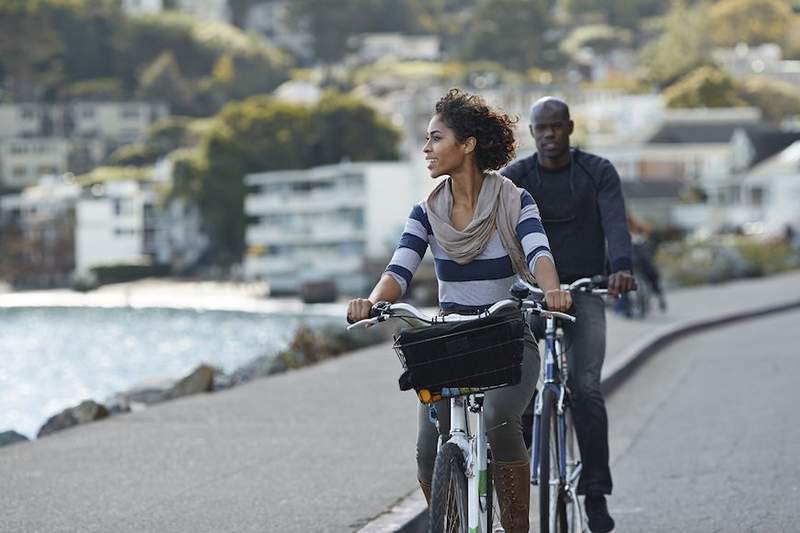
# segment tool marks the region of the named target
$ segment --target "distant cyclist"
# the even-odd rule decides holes
[[[372,306],[379,301],[397,301],[407,289],[417,267],[429,246],[433,254],[439,287],[439,302],[442,312],[473,313],[484,310],[508,296],[508,291],[517,277],[532,280],[531,273],[545,291],[547,304],[551,310],[565,310],[571,306],[571,293],[559,289],[559,281],[537,207],[530,195],[495,171],[513,159],[515,141],[510,118],[486,105],[482,99],[453,88],[435,105],[435,113],[429,124],[424,152],[431,178],[445,177],[426,200],[413,207],[398,246],[384,274],[368,298],[352,300],[348,306],[348,319],[357,320],[367,317]],[[527,532],[530,489],[528,456],[522,434],[521,417],[535,387],[539,368],[538,348],[530,331],[526,329],[521,382],[517,385],[486,391],[483,411],[493,458],[494,485],[498,495],[502,525],[507,533]],[[449,438],[449,400],[436,402],[441,436],[430,421],[428,407],[419,405],[417,447],[418,480],[429,504],[432,478],[438,438]]]
[[[544,97],[532,105],[529,129],[536,143],[537,153],[514,163],[500,172],[530,193],[537,203],[562,283],[570,283],[579,278],[606,273],[607,256],[610,261],[609,294],[615,296],[633,289],[631,242],[619,177],[613,165],[605,159],[569,146],[574,127],[567,104],[559,98]],[[605,496],[612,493],[612,483],[609,462],[607,413],[600,385],[606,342],[605,304],[599,296],[582,293],[574,295],[572,314],[578,318],[576,324],[564,326],[566,348],[570,357],[569,378],[574,398],[573,413],[583,465],[577,493],[586,495],[585,506],[591,532],[606,533],[614,529],[614,522],[608,512]]]

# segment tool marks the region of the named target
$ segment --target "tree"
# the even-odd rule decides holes
[[[216,124],[203,142],[201,162],[182,163],[180,189],[192,191],[202,210],[206,229],[219,255],[218,261],[226,265],[240,260],[243,252],[246,223],[243,206],[246,192],[243,179],[247,173],[275,170],[307,168],[323,164],[336,163],[345,158],[356,160],[381,159],[396,159],[398,133],[370,108],[352,98],[330,94],[313,107],[277,101],[269,97],[260,96],[228,104],[216,118]]]
[[[308,32],[312,39],[312,46],[315,56],[324,63],[330,64],[343,58],[349,52],[349,39],[355,35],[372,32],[397,32],[412,33],[419,30],[419,3],[411,0],[293,0],[290,9],[290,19],[296,30]]]
[[[709,7],[710,26],[715,44],[722,46],[733,46],[740,42],[754,45],[771,42],[782,44],[786,43],[794,16],[792,10],[788,2],[781,0],[720,0]]]
[[[678,0],[663,20],[663,31],[657,38],[645,46],[640,55],[640,64],[643,69],[643,75],[646,80],[661,87],[668,86],[691,71],[710,62],[710,47],[707,18],[703,6],[689,7],[684,0]]]
[[[641,19],[658,15],[663,13],[666,2],[659,0],[566,0],[565,4],[568,12],[575,17],[591,13],[600,14],[607,24],[633,29],[638,29]]]
[[[5,84],[12,98],[23,101],[39,100],[46,96],[49,90],[58,85],[62,79],[63,65],[60,54],[63,49],[63,43],[52,29],[49,19],[41,1],[15,0],[0,0],[0,62]]]
[[[482,0],[474,10],[470,26],[465,33],[465,42],[463,50],[463,59],[495,61],[509,68],[523,70],[540,64],[545,43],[543,36],[550,24],[549,9],[550,2],[546,0]]]
[[[173,113],[180,114],[186,114],[191,112],[193,94],[191,87],[182,74],[174,55],[171,51],[165,51],[152,62],[142,73],[138,95],[143,98],[155,100],[165,100],[170,106]]]
[[[562,51],[575,58],[583,48],[591,48],[596,53],[600,55],[607,54],[617,48],[625,47],[630,45],[632,41],[632,35],[630,31],[625,29],[606,25],[590,25],[578,27],[571,31],[567,38],[563,40],[560,46]]]
[[[800,116],[800,93],[798,93],[797,87],[787,83],[761,76],[751,76],[738,84],[738,92],[741,98],[751,105],[757,107],[762,111],[762,115],[769,121],[777,125],[782,121],[787,118]]]
[[[722,71],[712,67],[700,67],[666,89],[663,94],[667,106],[675,108],[712,107],[732,107],[744,106],[748,104],[738,95],[734,81],[729,75]]]

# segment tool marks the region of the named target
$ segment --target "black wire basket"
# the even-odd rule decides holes
[[[490,316],[468,321],[454,322],[405,329],[395,336],[394,348],[405,370],[399,380],[400,390],[415,390],[420,401],[427,404],[444,398],[476,393],[505,386],[518,384],[521,378],[521,366],[524,347],[524,330],[526,326],[523,314],[518,310],[500,311]]]

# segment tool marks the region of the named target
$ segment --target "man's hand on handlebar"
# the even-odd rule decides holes
[[[350,301],[347,308],[347,321],[350,323],[369,318],[371,310],[374,304],[369,299],[363,298],[357,298]]]
[[[572,305],[572,299],[571,294],[568,290],[556,289],[552,289],[545,292],[545,299],[548,310],[555,311],[566,312]]]
[[[630,271],[623,270],[611,274],[608,279],[608,295],[615,298],[621,294],[626,293],[636,288],[635,278]]]

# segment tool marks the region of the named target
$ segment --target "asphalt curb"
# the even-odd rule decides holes
[[[604,395],[609,396],[630,377],[652,356],[680,338],[720,326],[728,325],[739,321],[762,317],[772,314],[800,308],[800,299],[789,302],[728,313],[709,318],[688,320],[664,327],[643,338],[624,351],[624,355],[619,358],[618,363],[609,369],[601,384]],[[357,533],[423,533],[427,531],[427,510],[425,501],[420,491],[416,489],[405,496],[395,505],[359,529]]]

